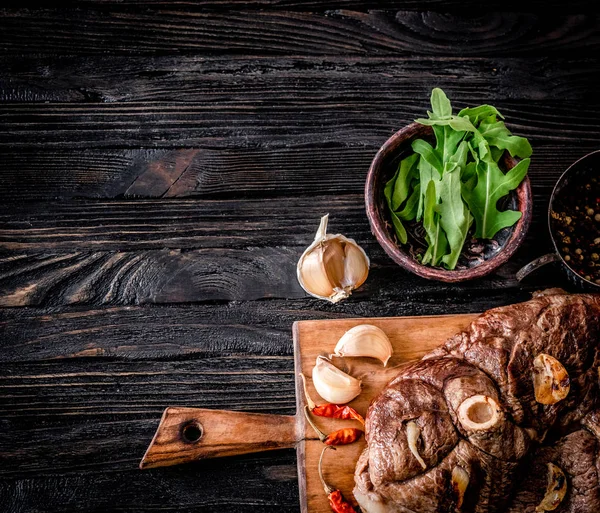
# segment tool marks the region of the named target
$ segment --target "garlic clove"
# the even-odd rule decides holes
[[[341,284],[343,288],[349,287],[358,288],[365,282],[368,276],[369,268],[369,262],[363,250],[355,244],[350,243],[345,245],[344,275]]]
[[[470,478],[469,474],[465,469],[460,466],[455,466],[452,471],[451,478],[452,490],[455,497],[456,506],[459,510],[461,508],[463,503],[466,490],[469,484]]]
[[[427,465],[419,453],[417,444],[421,434],[421,429],[415,421],[409,421],[406,426],[407,436],[407,440],[410,451],[417,460],[423,469],[423,470],[427,469]]]
[[[297,275],[299,283],[305,291],[314,297],[327,300],[334,303],[348,297],[353,290],[361,286],[368,276],[370,262],[364,250],[353,240],[339,234],[330,236],[326,232],[328,221],[328,214],[322,218],[313,243],[304,252],[297,263]]]
[[[533,360],[533,379],[535,398],[538,403],[546,405],[552,405],[567,397],[570,390],[570,382],[568,373],[562,364],[555,358],[547,354],[541,353]]]
[[[326,357],[318,356],[312,374],[313,384],[317,392],[325,401],[335,404],[344,404],[349,402],[360,394],[361,390],[361,381],[342,371],[333,365]]]
[[[300,269],[298,269],[298,278],[303,289],[313,296],[321,298],[328,298],[335,294],[334,288],[329,278],[324,270],[323,259],[324,248],[318,247],[302,258],[302,274],[300,274]]]
[[[338,356],[357,357],[369,357],[378,359],[386,366],[391,356],[393,351],[391,343],[384,331],[375,326],[366,324],[356,326],[347,331],[340,339],[336,345],[333,353]]]
[[[558,508],[565,496],[567,491],[567,479],[563,471],[557,466],[552,463],[548,463],[547,484],[546,494],[540,503],[534,511],[539,512],[553,511]]]

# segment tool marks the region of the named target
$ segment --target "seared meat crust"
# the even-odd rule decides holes
[[[600,511],[600,484],[598,459],[600,426],[599,397],[600,295],[570,295],[554,290],[539,294],[528,302],[490,310],[479,317],[463,332],[451,338],[442,347],[415,363],[406,366],[370,405],[366,421],[366,448],[357,465],[355,495],[363,511],[411,513],[466,512],[533,512],[545,494],[546,464],[552,461],[563,469],[569,482],[569,492],[557,511],[568,513]],[[541,353],[549,354],[563,364],[569,375],[571,388],[567,398],[551,406],[536,403],[532,379],[533,359]],[[451,481],[452,471],[457,465],[468,472],[469,482],[462,507],[457,509],[457,496]],[[428,467],[424,470],[407,446],[406,425],[411,421],[416,422],[422,432],[417,449]]]

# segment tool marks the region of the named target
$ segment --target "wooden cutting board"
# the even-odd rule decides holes
[[[150,468],[189,462],[199,459],[235,455],[284,448],[297,447],[298,473],[301,508],[302,513],[327,513],[331,511],[318,476],[318,460],[323,447],[303,415],[305,401],[299,373],[303,372],[308,378],[309,391],[317,404],[321,403],[310,378],[317,355],[331,353],[340,337],[349,329],[360,324],[370,324],[380,327],[388,336],[395,351],[386,368],[375,360],[359,358],[344,358],[348,371],[354,376],[363,379],[363,392],[350,405],[364,415],[370,402],[398,372],[398,367],[423,356],[466,327],[479,314],[460,314],[462,315],[300,321],[293,324],[294,353],[296,377],[297,414],[293,416],[274,415],[190,408],[171,407],[166,409],[153,439],[140,464],[140,468]],[[327,453],[324,460],[324,475],[329,484],[341,490],[347,498],[352,499],[353,477],[355,464],[365,445],[363,440]],[[325,433],[347,426],[360,427],[357,422],[328,419],[315,416],[315,421]]]

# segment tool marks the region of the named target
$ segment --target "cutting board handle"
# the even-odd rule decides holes
[[[279,415],[248,413],[231,411],[176,407],[169,407],[164,412],[157,430],[152,441],[140,463],[142,469],[186,463],[200,459],[230,456],[277,449],[294,447],[297,441],[296,426],[296,417]]]

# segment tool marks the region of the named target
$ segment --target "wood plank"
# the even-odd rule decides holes
[[[331,214],[331,230],[355,238],[370,255],[372,265],[369,279],[350,301],[365,299],[377,302],[393,301],[397,305],[399,291],[411,297],[443,297],[449,289],[447,285],[420,279],[398,268],[384,253],[371,234],[360,195],[342,195],[265,200],[194,200],[78,201],[15,205],[6,205],[0,216],[0,248],[4,253],[0,259],[0,306],[58,306],[68,304],[92,304],[101,305],[253,300],[271,298],[306,298],[296,279],[295,263],[314,235],[319,218],[325,211]],[[548,180],[547,185],[537,187],[534,222],[529,236],[516,256],[489,277],[463,286],[463,290],[517,290],[515,273],[520,267],[549,249],[545,225],[547,195],[554,180]],[[542,272],[527,281],[527,287],[541,287],[557,282],[558,276]]]
[[[74,54],[188,52],[240,54],[302,54],[307,55],[338,54],[402,54],[479,56],[484,55],[538,55],[550,52],[567,55],[575,51],[594,57],[600,45],[597,16],[546,12],[542,14],[520,14],[503,12],[451,13],[370,10],[366,12],[339,9],[321,13],[265,10],[214,12],[204,10],[184,11],[149,8],[142,10],[115,7],[111,9],[3,9],[0,13],[0,51],[6,53],[67,53]]]
[[[524,4],[515,0],[489,0],[483,5],[477,0],[342,0],[197,0],[192,3],[188,0],[67,0],[60,3],[64,7],[92,7],[96,9],[112,9],[125,6],[132,8],[162,7],[171,10],[181,10],[212,9],[216,10],[255,9],[271,8],[275,9],[320,11],[336,9],[356,9],[361,10],[384,9],[393,9],[427,11],[439,11],[476,9],[485,12],[499,10],[507,12],[524,10]],[[595,11],[594,7],[588,0],[575,0],[568,3],[558,0],[528,0],[526,7],[528,11],[533,12],[540,10],[578,13]],[[37,6],[34,0],[5,0],[4,7],[12,7]]]
[[[39,254],[11,256],[1,261],[0,290],[0,307],[79,305],[127,305],[225,301],[244,301],[262,299],[304,299],[309,303],[308,297],[296,281],[296,262],[304,248],[277,248],[243,251],[227,249],[183,252],[165,250],[152,251]],[[353,296],[352,302],[363,300],[378,302],[389,301],[395,305],[400,302],[396,295],[402,293],[411,298],[424,297],[443,299],[448,292],[448,287],[440,283],[426,281],[400,269],[373,244],[366,246],[372,260],[372,269],[368,280]],[[471,284],[464,285],[463,290],[518,292],[519,284],[515,278],[516,271],[535,257],[541,255],[543,242],[539,237],[529,241],[518,256],[491,275]],[[529,289],[561,284],[561,276],[551,276],[549,268],[546,274],[540,271],[523,285]]]
[[[3,74],[0,78],[0,100],[4,102],[79,102],[100,103],[156,101],[257,104],[319,100],[332,103],[350,103],[357,100],[379,101],[383,103],[420,99],[426,102],[432,85],[436,85],[448,91],[453,101],[472,103],[496,102],[514,99],[516,89],[520,100],[555,100],[588,101],[596,91],[594,85],[600,77],[600,59],[578,55],[517,58],[485,57],[468,59],[451,56],[398,57],[326,56],[265,57],[231,56],[227,58],[188,55],[128,56],[115,55],[42,57],[38,56],[0,56]]]
[[[321,216],[330,212],[330,231],[342,233],[357,240],[361,245],[374,242],[364,210],[363,196],[358,194],[340,194],[336,196],[323,195],[308,197],[286,197],[273,201],[268,199],[212,200],[180,199],[158,200],[73,200],[66,202],[48,202],[29,204],[4,204],[0,209],[0,250],[7,251],[41,252],[114,251],[160,249],[168,248],[175,249],[287,247],[305,248],[313,238]],[[538,212],[544,212],[549,189],[539,187],[534,198]],[[546,222],[544,214],[537,219],[541,226]]]
[[[180,147],[209,146],[215,148],[287,147],[300,145],[342,143],[347,146],[379,146],[397,130],[423,114],[428,106],[428,92],[417,101],[382,101],[358,100],[335,104],[321,100],[307,102],[290,100],[273,105],[265,104],[226,103],[222,105],[194,103],[146,102],[91,104],[84,103],[0,104],[0,122],[11,129],[0,133],[0,147],[21,148],[45,146],[55,148],[142,147]],[[600,138],[600,105],[591,103],[511,101],[495,104],[509,120],[508,126],[516,134],[532,138],[532,143],[593,144]]]
[[[299,512],[298,490],[294,450],[273,452],[269,455],[228,458],[218,461],[211,460],[184,466],[145,471],[131,467],[126,470],[115,471],[108,468],[104,471],[91,471],[77,470],[70,473],[37,476],[33,473],[27,476],[0,479],[0,501],[7,512],[43,511],[47,513],[54,513],[96,511],[106,513],[156,511],[178,513],[237,513],[241,511],[282,512]],[[131,439],[137,438],[140,434],[139,430],[125,435]],[[107,446],[104,451],[111,452],[112,448]]]
[[[138,150],[130,149],[64,150],[40,149],[34,152],[6,149],[1,155],[3,179],[0,185],[0,197],[5,201],[15,202],[83,198],[182,198],[189,197],[223,199],[295,197],[319,194],[341,195],[363,193],[366,172],[378,148],[315,144],[307,147],[239,149],[221,149],[201,148],[186,150]],[[547,195],[561,172],[578,159],[597,147],[580,144],[570,146],[551,143],[535,146],[529,174],[533,181],[535,191]]]
[[[449,316],[370,318],[297,322],[294,326],[295,371],[302,372],[308,377],[307,383],[309,392],[313,398],[319,397],[310,378],[317,356],[324,353],[331,353],[340,337],[352,327],[362,324],[369,324],[381,328],[389,338],[395,352],[385,368],[378,361],[367,359],[345,359],[349,374],[361,377],[363,388],[361,394],[349,404],[365,416],[369,405],[390,380],[397,375],[399,366],[420,358],[466,327],[478,314],[466,314]],[[298,461],[299,486],[301,493],[302,511],[306,513],[327,513],[331,511],[317,472],[319,458],[324,446],[317,440],[307,440],[302,452],[304,459]],[[325,463],[324,468],[329,470],[325,475],[332,486],[341,490],[345,497],[351,498],[354,485],[354,468],[359,457],[366,444],[364,438],[351,446],[338,448],[335,454],[329,454],[329,464]],[[342,421],[320,418],[314,419],[325,433],[344,427],[357,427],[356,421]],[[308,438],[314,433],[308,422],[302,421],[305,437]],[[306,404],[302,395],[297,393],[298,412],[302,411]],[[302,390],[301,380],[297,377],[296,390]]]

